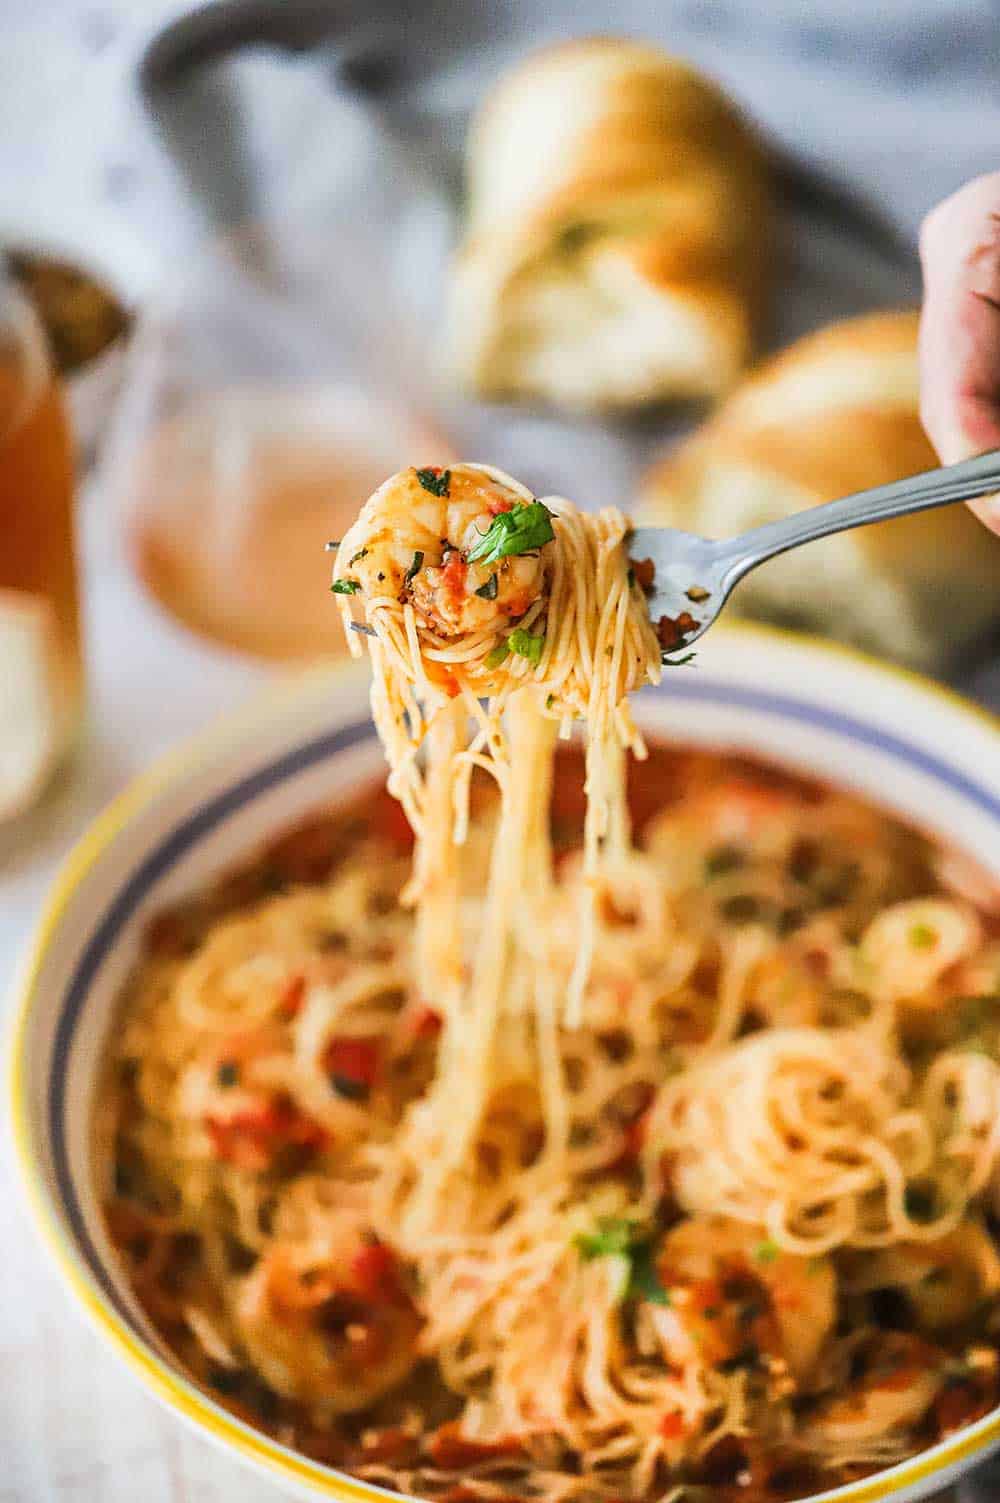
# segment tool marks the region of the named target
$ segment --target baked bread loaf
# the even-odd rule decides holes
[[[629,408],[667,398],[712,396],[731,386],[749,357],[768,261],[768,174],[761,145],[728,98],[697,71],[652,47],[609,38],[591,38],[544,49],[506,76],[487,100],[472,129],[467,152],[468,216],[466,235],[453,267],[449,346],[455,373],[465,387],[487,398],[534,400],[571,409]]]
[[[917,313],[886,312],[839,322],[804,338],[761,367],[698,432],[650,470],[643,481],[637,514],[644,519],[720,538],[858,490],[903,478],[939,464],[918,418]],[[937,668],[1000,615],[1000,543],[963,506],[957,505],[840,534],[766,563],[747,577],[735,593],[731,607],[744,615],[823,632],[923,668]]]

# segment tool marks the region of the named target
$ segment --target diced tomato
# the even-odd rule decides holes
[[[655,564],[651,558],[640,560],[632,560],[631,565],[636,582],[643,591],[648,591],[652,589],[655,581]]]
[[[696,1282],[691,1289],[691,1297],[693,1305],[698,1314],[704,1315],[705,1311],[718,1310],[725,1302],[725,1297],[720,1283],[717,1279],[708,1278]]]
[[[691,613],[685,610],[680,613],[676,619],[665,615],[660,617],[656,627],[657,638],[662,648],[668,651],[681,645],[688,634],[697,628],[699,623],[692,617]]]
[[[450,552],[442,570],[442,582],[444,587],[459,605],[464,598],[468,567],[461,553],[456,549]]]
[[[645,1144],[648,1128],[649,1113],[645,1112],[627,1125],[624,1131],[624,1145],[622,1157],[625,1161],[633,1163],[639,1159]]]
[[[515,503],[507,498],[492,496],[487,500],[487,508],[490,514],[494,516],[512,511]]]
[[[686,1425],[683,1415],[678,1411],[670,1411],[661,1418],[658,1428],[661,1435],[668,1439],[676,1439],[682,1437],[686,1431]]]
[[[985,1393],[973,1383],[959,1383],[946,1386],[938,1395],[934,1402],[933,1411],[940,1435],[944,1436],[971,1423],[989,1412],[995,1404],[995,1395]]]
[[[341,1036],[331,1040],[324,1051],[323,1064],[327,1074],[352,1082],[369,1090],[375,1085],[380,1073],[380,1044],[378,1038]]]
[[[406,1028],[411,1037],[420,1039],[435,1038],[439,1035],[443,1027],[443,1017],[436,1009],[426,1004],[419,1004],[408,1012],[406,1019]]]
[[[391,1248],[382,1242],[373,1240],[360,1248],[349,1261],[351,1290],[370,1300],[397,1294],[400,1288],[397,1258]]]
[[[301,1112],[286,1098],[279,1097],[241,1106],[232,1115],[208,1114],[205,1123],[216,1157],[239,1168],[259,1172],[269,1168],[276,1153],[285,1146],[296,1146],[308,1149],[319,1149],[328,1142],[328,1134],[319,1124]]]
[[[280,999],[278,1010],[282,1017],[288,1020],[294,1019],[300,1013],[304,998],[306,985],[304,976],[297,975],[287,982]]]
[[[387,1427],[379,1429],[365,1431],[354,1459],[356,1465],[379,1462],[391,1465],[412,1465],[417,1461],[419,1453],[419,1437],[409,1430],[399,1427]]]
[[[373,808],[370,824],[373,835],[391,842],[403,851],[408,851],[412,848],[414,840],[413,833],[402,806],[399,801],[386,792],[381,792]]]
[[[503,1437],[493,1442],[468,1439],[462,1435],[459,1422],[453,1421],[441,1426],[431,1438],[427,1447],[430,1457],[435,1464],[450,1470],[457,1470],[473,1466],[492,1459],[523,1454],[523,1445],[515,1436]]]

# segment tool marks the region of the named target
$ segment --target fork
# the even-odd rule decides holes
[[[974,458],[882,486],[858,492],[766,524],[732,538],[716,541],[688,532],[662,527],[640,527],[633,532],[628,547],[634,566],[648,559],[654,566],[653,582],[647,590],[650,618],[657,626],[664,662],[699,639],[716,620],[738,582],[760,564],[791,549],[844,530],[975,498],[1000,490],[1000,450],[993,450]]]

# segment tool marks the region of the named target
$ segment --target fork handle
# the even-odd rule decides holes
[[[903,480],[853,494],[758,527],[722,544],[720,551],[733,554],[732,583],[763,561],[800,545],[848,529],[979,497],[1000,489],[1000,450],[993,450],[969,460],[921,473]]]

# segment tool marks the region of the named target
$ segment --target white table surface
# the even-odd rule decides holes
[[[191,222],[164,169],[133,93],[121,84],[145,36],[165,14],[184,8],[174,0],[0,0],[0,233],[31,227],[79,245],[101,224],[94,253],[104,249],[140,290],[191,236]],[[259,1479],[161,1411],[83,1323],[43,1261],[13,1182],[6,1134],[0,1130],[0,1503],[217,1503],[237,1497],[245,1503],[271,1503],[287,1494],[275,1484]],[[69,776],[17,829],[0,830],[0,997],[60,859],[94,814],[157,755],[268,680],[264,671],[235,656],[205,647],[167,620],[142,595],[116,559],[99,492],[84,505],[83,569],[89,670],[88,732]],[[983,135],[980,94],[971,128],[952,91],[937,118],[948,131],[949,149],[934,160],[951,164],[938,179],[973,168]],[[878,11],[886,38],[893,34],[893,16],[930,16],[934,0],[886,0]],[[987,0],[942,0],[938,19],[961,10],[970,38],[988,10]],[[975,672],[965,685],[979,697],[1000,706],[1000,663]],[[899,215],[911,228],[929,186],[921,164],[907,176],[915,191]],[[760,72],[757,108],[766,115],[768,99],[787,100]],[[859,175],[878,180],[877,164],[861,162],[871,136],[857,137]],[[856,29],[872,11],[866,0],[852,0],[846,11]],[[772,28],[804,8],[774,0]],[[696,26],[699,7],[676,4],[671,11]],[[815,10],[838,17],[833,0],[814,0]],[[735,52],[727,43],[717,71],[725,73]],[[1000,1486],[986,1483],[980,1497],[1000,1496]],[[755,75],[743,79],[752,96]]]

